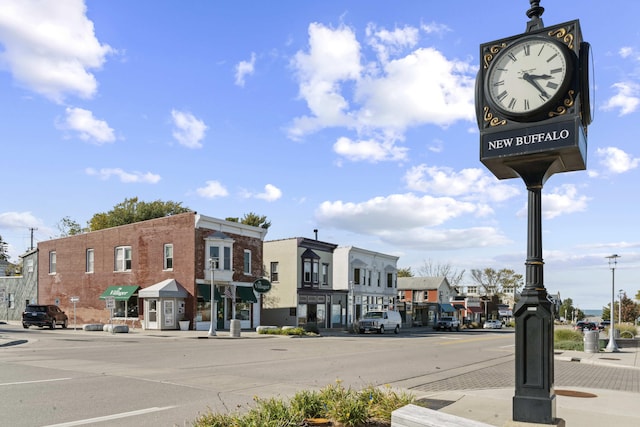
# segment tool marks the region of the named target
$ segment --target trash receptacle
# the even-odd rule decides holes
[[[240,320],[236,319],[232,319],[230,323],[230,336],[233,337],[240,337],[241,335],[241,324]]]
[[[584,352],[589,353],[599,353],[599,331],[584,331],[584,339],[583,337],[584,345]]]

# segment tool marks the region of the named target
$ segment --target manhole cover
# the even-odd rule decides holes
[[[597,397],[597,395],[590,393],[571,390],[555,390],[555,394],[558,395],[570,397],[589,398],[593,398]]]

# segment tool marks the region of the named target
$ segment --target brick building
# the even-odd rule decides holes
[[[252,328],[260,324],[260,302],[252,287],[253,282],[263,275],[263,242],[267,229],[218,219],[190,212],[42,242],[38,243],[38,304],[57,304],[69,314],[73,309],[70,297],[78,297],[75,314],[79,323],[106,323],[112,314],[105,306],[105,299],[115,298],[114,321],[152,329],[177,329],[179,320],[189,320],[191,329],[209,329],[211,317],[211,285],[214,284],[214,297],[217,302],[217,317],[216,328],[228,328],[232,317],[241,320],[241,328]]]

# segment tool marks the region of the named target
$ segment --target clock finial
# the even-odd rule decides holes
[[[540,0],[529,0],[531,8],[526,12],[527,17],[531,19],[527,24],[527,28],[526,32],[528,32],[539,29],[543,28],[544,26],[541,16],[544,12],[544,8],[540,6]]]

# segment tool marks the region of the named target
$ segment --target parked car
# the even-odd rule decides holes
[[[387,330],[393,330],[395,334],[398,334],[401,327],[402,321],[399,312],[390,310],[376,310],[367,312],[358,322],[358,330],[361,334],[366,332],[373,331],[383,334]]]
[[[574,326],[574,330],[581,331],[593,331],[598,330],[598,326],[593,322],[582,321],[578,321]]]
[[[492,320],[488,320],[484,322],[483,327],[485,329],[501,329],[502,327],[502,322],[499,320],[494,319]]]
[[[26,306],[25,310],[22,315],[22,322],[23,328],[27,329],[30,326],[37,326],[42,327],[47,326],[53,329],[60,324],[63,328],[67,328],[68,322],[68,316],[55,305],[39,305],[31,304]]]
[[[460,331],[460,324],[459,320],[454,317],[450,316],[442,316],[437,322],[435,326],[435,330],[447,330],[451,331],[455,329],[456,331]]]
[[[610,321],[607,320],[599,322],[598,327],[599,330],[602,331],[609,327],[610,325]]]

